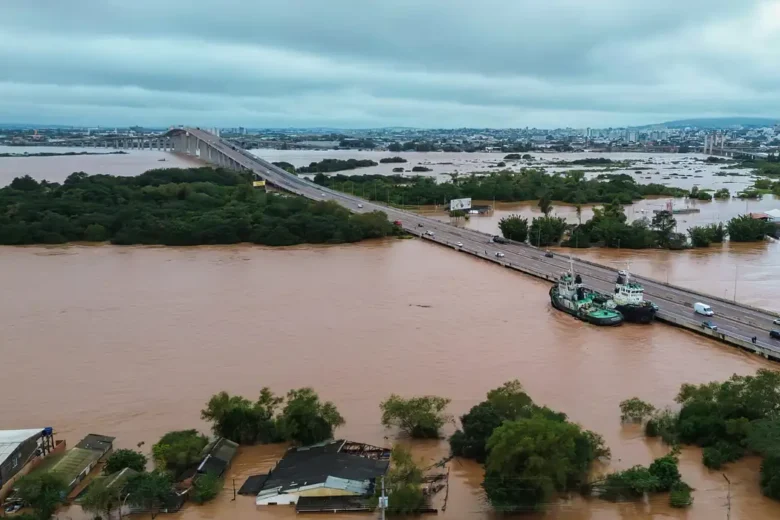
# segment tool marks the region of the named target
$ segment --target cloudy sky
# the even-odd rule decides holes
[[[780,0],[211,0],[2,0],[0,7],[0,123],[100,125],[164,125],[181,124],[260,127],[319,126],[346,127],[408,126],[425,127],[597,127],[652,123],[679,118],[709,116],[780,116]]]

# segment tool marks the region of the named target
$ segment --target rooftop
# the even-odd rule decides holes
[[[349,485],[346,481],[364,481],[373,479],[386,473],[389,465],[389,451],[381,448],[338,440],[300,448],[291,448],[271,471],[262,487],[262,491],[277,490],[282,493],[299,487],[325,483],[329,481],[346,489]],[[367,449],[360,450],[355,447],[362,446]],[[362,455],[363,451],[370,456]],[[342,451],[346,446],[348,451]]]
[[[43,428],[37,428],[35,429],[5,430],[0,430],[0,464],[2,464],[16,449],[20,444],[31,438],[40,436],[43,432]]]
[[[79,442],[76,446],[76,448],[97,451],[101,453],[104,453],[112,447],[115,437],[113,437],[90,433]]]

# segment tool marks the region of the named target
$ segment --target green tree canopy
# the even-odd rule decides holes
[[[155,518],[162,508],[171,500],[173,492],[173,487],[169,476],[165,472],[157,471],[149,473],[141,473],[130,478],[126,486],[127,499],[130,504],[136,507],[144,510],[150,513],[152,518]]]
[[[763,241],[766,235],[771,234],[774,230],[774,226],[770,223],[763,220],[753,218],[749,215],[743,215],[732,218],[727,224],[728,234],[733,242],[742,242]]]
[[[415,513],[425,505],[425,499],[422,489],[423,473],[419,465],[415,463],[409,449],[402,445],[395,445],[392,451],[390,468],[385,478],[385,487],[388,498],[388,507],[385,511],[390,515],[405,515]],[[378,498],[382,489],[377,485],[375,492],[374,503],[378,503]]]
[[[520,242],[525,242],[528,234],[528,219],[515,214],[501,218],[499,222],[499,228],[502,234],[505,238]]]
[[[37,520],[48,520],[53,515],[57,508],[65,499],[68,489],[67,483],[58,475],[52,472],[44,472],[35,474],[23,476],[16,484],[17,495],[20,500],[31,507]]]
[[[122,499],[121,494],[121,489],[113,487],[107,485],[106,478],[97,479],[91,484],[90,484],[84,497],[80,502],[81,507],[86,511],[102,517],[108,520],[114,510],[121,506]]]
[[[120,449],[113,452],[108,458],[103,468],[103,472],[106,476],[119,471],[125,468],[129,468],[139,472],[145,471],[147,460],[146,456],[133,450],[127,449]]]
[[[203,474],[197,476],[193,482],[192,494],[191,496],[193,501],[198,504],[202,504],[212,500],[219,494],[223,487],[223,479],[213,474]]]
[[[529,242],[536,247],[543,247],[560,243],[566,228],[566,223],[563,218],[557,217],[544,216],[542,217],[533,218],[528,234]]]
[[[645,402],[635,397],[630,399],[622,401],[619,405],[621,412],[621,420],[625,422],[642,422],[655,412],[655,407],[651,404]]]
[[[188,430],[172,431],[167,433],[152,447],[152,451],[157,469],[169,471],[176,477],[184,471],[200,461],[202,452],[208,442],[208,438],[193,429]]]
[[[302,388],[289,391],[286,397],[286,402],[279,418],[279,427],[286,439],[304,445],[317,443],[332,438],[334,430],[345,423],[344,419],[339,413],[335,405],[331,402],[321,402],[315,391],[311,388]]]
[[[450,416],[444,412],[451,399],[435,396],[426,396],[406,398],[393,394],[380,404],[382,415],[381,422],[386,427],[395,426],[415,438],[438,438],[440,430],[444,423],[450,420]]]
[[[261,390],[258,400],[254,402],[239,396],[231,396],[224,391],[212,396],[207,405],[201,412],[202,419],[212,423],[212,429],[215,435],[221,436],[240,444],[248,444],[277,442],[283,440],[278,430],[275,417],[278,408],[283,399],[274,395],[269,388],[265,387]]]

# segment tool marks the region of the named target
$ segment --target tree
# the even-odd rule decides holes
[[[635,397],[624,401],[619,404],[621,412],[621,420],[624,422],[633,422],[638,423],[643,421],[655,412],[655,407],[651,404],[645,402]]]
[[[706,227],[702,226],[692,226],[688,231],[693,247],[707,247],[711,244],[710,232]]]
[[[674,232],[677,224],[676,220],[671,212],[667,210],[663,210],[653,216],[651,226],[657,234],[659,244],[663,247],[669,247],[672,233]]]
[[[390,468],[385,478],[385,488],[389,498],[386,513],[402,515],[412,514],[420,510],[425,504],[425,498],[421,487],[423,474],[421,469],[414,461],[408,448],[402,445],[395,445],[392,451]],[[380,487],[376,486],[374,502],[377,505],[380,494]]]
[[[566,228],[566,223],[563,218],[557,217],[544,216],[542,217],[533,218],[529,231],[529,240],[531,244],[537,247],[542,247],[557,244],[561,241],[564,232]]]
[[[37,474],[23,476],[16,484],[17,494],[18,498],[24,503],[29,505],[33,510],[37,520],[48,520],[54,513],[56,509],[64,500],[68,490],[68,486],[60,476],[53,472],[46,472]]]
[[[552,202],[549,198],[547,194],[543,194],[540,198],[538,202],[538,206],[541,211],[544,215],[544,216],[548,216],[553,209]]]
[[[426,396],[407,398],[393,394],[379,405],[382,412],[381,423],[386,427],[396,426],[414,438],[438,438],[440,428],[452,418],[443,411],[450,402],[450,399],[436,396]]]
[[[103,469],[103,475],[109,475],[119,471],[125,468],[129,468],[139,472],[145,471],[147,460],[146,456],[133,450],[127,449],[120,449],[115,451],[109,456]]]
[[[679,481],[672,486],[670,492],[670,506],[676,508],[684,508],[692,505],[693,501],[691,494],[692,489],[689,485],[682,481]]]
[[[585,482],[591,464],[601,450],[590,443],[598,438],[585,436],[579,426],[568,422],[550,419],[537,414],[531,418],[505,422],[495,429],[488,442],[488,454],[483,487],[493,507],[501,511],[536,511],[553,496],[554,492],[564,492],[575,488]]]
[[[167,432],[152,448],[153,457],[158,470],[166,470],[172,472],[174,478],[201,460],[202,451],[208,443],[208,439],[193,429],[188,430]]]
[[[730,193],[728,189],[729,188],[721,188],[714,193],[713,197],[716,199],[729,199],[730,197]]]
[[[22,191],[36,191],[41,188],[41,184],[29,175],[24,175],[24,176],[15,178],[11,181],[10,186],[11,189]]]
[[[332,438],[334,429],[344,424],[344,420],[332,402],[320,402],[319,397],[313,389],[308,387],[289,391],[287,395],[286,403],[279,418],[279,427],[286,439],[304,445],[314,444]]]
[[[155,471],[150,473],[142,473],[135,475],[129,479],[126,487],[127,499],[131,505],[149,512],[153,519],[171,498],[173,491],[172,484],[170,478],[165,472]]]
[[[767,496],[776,500],[780,500],[780,452],[773,452],[766,456],[763,460],[761,465],[760,482],[762,493]]]
[[[575,205],[575,213],[577,217],[578,221],[578,224],[581,225],[582,223],[582,205],[578,203],[578,204]]]
[[[709,240],[713,243],[722,243],[725,239],[727,232],[725,228],[721,222],[717,224],[710,224],[705,227],[707,231]]]
[[[231,396],[224,391],[212,396],[207,405],[201,412],[202,419],[212,423],[212,429],[215,435],[224,437],[240,444],[249,444],[275,442],[283,440],[278,430],[274,415],[283,399],[274,395],[269,388],[265,387],[261,391],[258,400],[253,403],[241,396]]]
[[[197,476],[193,482],[192,494],[191,496],[194,502],[198,504],[203,504],[215,498],[223,488],[223,479],[213,474],[203,474]]]
[[[501,218],[499,222],[499,228],[504,237],[519,242],[525,242],[528,234],[528,219],[515,214]]]
[[[121,505],[120,489],[115,488],[107,485],[106,478],[97,479],[89,486],[85,495],[80,504],[85,511],[101,516],[107,520],[110,519],[112,512]]]
[[[731,240],[735,242],[747,242],[764,240],[765,236],[774,232],[774,226],[770,223],[763,220],[753,218],[749,215],[742,215],[732,218],[726,225]]]

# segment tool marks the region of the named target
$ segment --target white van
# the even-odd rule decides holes
[[[714,312],[710,306],[704,303],[698,302],[693,305],[694,312],[702,315],[709,316],[713,316]]]

